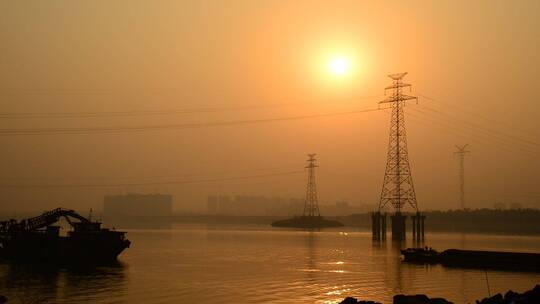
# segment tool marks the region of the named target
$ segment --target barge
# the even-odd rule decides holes
[[[102,228],[100,222],[90,220],[69,209],[58,208],[34,217],[18,221],[14,219],[0,222],[0,258],[19,261],[70,264],[79,264],[83,265],[107,263],[116,261],[118,255],[124,250],[129,247],[131,243],[126,237],[126,232],[118,231]],[[65,218],[72,228],[65,237],[60,235],[61,227],[55,225],[61,218]]]
[[[471,250],[449,249],[440,253],[430,248],[409,248],[401,251],[405,262],[420,263],[438,263],[448,267],[458,267],[484,269],[493,269],[527,271],[540,272],[540,253],[513,252],[491,251]]]

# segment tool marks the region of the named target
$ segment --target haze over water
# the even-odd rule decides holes
[[[317,153],[316,188],[308,187],[313,208],[316,197],[323,211],[336,206],[351,223],[368,214],[347,217],[355,210],[376,210],[386,192],[388,212],[400,210],[401,192],[381,191],[386,165],[390,184],[400,187],[406,174],[411,188],[403,192],[414,195],[404,211],[433,211],[433,230],[479,228],[501,232],[538,233],[534,209],[540,208],[539,172],[540,166],[539,98],[540,76],[540,1],[464,0],[357,1],[275,0],[154,1],[140,0],[46,1],[18,0],[0,2],[0,219],[22,218],[59,207],[76,210],[80,215],[104,214],[103,196],[160,193],[174,198],[162,216],[179,223],[152,229],[126,229],[131,246],[120,255],[119,265],[81,270],[0,263],[0,293],[12,302],[81,303],[336,303],[348,295],[389,304],[396,293],[442,296],[456,303],[468,303],[492,293],[529,289],[540,282],[540,274],[457,269],[403,264],[398,249],[413,244],[372,243],[371,233],[350,228],[310,232],[247,224],[234,216],[279,216],[267,202],[291,206],[306,195],[305,154]],[[433,233],[426,218],[426,245],[441,250],[450,248],[540,252],[540,236],[504,236]],[[391,102],[404,110],[395,129],[397,166],[392,165],[389,141],[391,111],[383,103],[387,93],[400,97]],[[225,216],[236,225],[180,224],[186,217],[210,221]],[[257,211],[238,210],[253,202],[230,203],[234,196],[262,198]],[[4,223],[6,240],[31,226],[26,222]],[[384,91],[392,82],[387,75],[406,72],[405,85]],[[495,208],[499,211],[448,212],[436,214],[439,210]],[[462,163],[455,154],[456,146],[468,148]],[[146,206],[130,216],[147,216]],[[405,103],[400,90],[411,96]],[[106,226],[123,229],[117,222]],[[367,221],[352,223],[367,227]],[[94,229],[87,234],[95,241]]]
[[[432,297],[443,297],[456,303],[470,303],[487,296],[486,273],[481,270],[447,269],[441,266],[422,266],[402,263],[391,241],[381,246],[372,243],[370,232],[346,229],[317,232],[282,230],[260,225],[210,225],[178,224],[169,229],[147,229],[127,230],[133,245],[120,256],[120,265],[113,267],[100,267],[94,270],[78,271],[61,269],[51,270],[4,264],[0,264],[0,292],[12,299],[44,299],[49,303],[311,303],[335,303],[347,296],[390,303],[394,294],[403,293],[408,294],[425,293]],[[428,234],[429,245],[435,248],[458,248],[525,251],[540,252],[540,237],[448,234]],[[521,292],[531,288],[540,281],[540,274],[488,271],[487,275],[492,294],[510,289]]]
[[[317,153],[320,166],[320,201],[377,204],[386,161],[389,121],[388,110],[334,116],[330,114],[377,108],[391,82],[387,74],[409,72],[404,81],[413,85],[411,95],[419,97],[419,104],[409,103],[405,114],[410,158],[420,209],[460,208],[458,166],[454,145],[470,144],[466,165],[467,207],[491,207],[497,202],[538,208],[537,173],[540,169],[538,120],[540,105],[537,98],[540,64],[540,1],[294,1],[203,1],[20,1],[1,1],[0,98],[0,186],[0,214],[37,212],[61,206],[82,211],[101,210],[103,195],[131,192],[157,192],[174,194],[176,211],[204,212],[207,194],[238,194],[295,197],[303,196],[305,182],[302,175],[287,175],[231,181],[181,184],[177,181],[210,180],[302,170],[306,153]],[[214,123],[288,118],[308,115],[323,115],[312,119],[288,119],[265,123],[218,125]],[[50,129],[72,129],[71,134],[51,134]]]

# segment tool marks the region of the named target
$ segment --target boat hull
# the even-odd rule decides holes
[[[540,271],[540,254],[534,253],[506,252],[482,251],[463,250],[453,249],[443,251],[440,255],[441,264],[448,267],[461,267],[483,269],[521,270],[530,271]]]
[[[126,239],[121,235],[112,231],[108,231],[108,233],[96,233],[76,234],[64,237],[58,236],[52,236],[41,233],[29,232],[14,235],[0,239],[1,248],[0,251],[0,257],[8,260],[38,262],[48,262],[72,264],[98,264],[114,262],[122,251],[130,246],[130,241]]]
[[[421,248],[409,248],[401,251],[402,255],[403,255],[406,262],[417,263],[423,263],[434,264],[440,262],[440,256],[438,252],[434,250],[430,250]]]
[[[439,253],[434,250],[428,250],[420,248],[410,248],[401,251],[405,262],[418,263],[439,263],[446,267],[455,267],[479,269],[509,270],[524,271],[540,272],[540,254],[536,253],[504,252],[449,249]]]

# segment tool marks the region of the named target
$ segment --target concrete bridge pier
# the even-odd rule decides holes
[[[375,240],[385,240],[386,238],[386,213],[377,212],[373,212],[371,215],[372,223],[372,239]]]
[[[402,212],[396,212],[395,214],[391,216],[392,226],[392,240],[397,241],[401,241],[406,239],[406,218],[408,217],[400,213]]]
[[[424,229],[424,224],[426,216],[421,214],[422,213],[418,212],[415,215],[411,216],[413,228],[412,230],[412,234],[413,240],[418,241],[424,240],[424,234],[425,236]]]

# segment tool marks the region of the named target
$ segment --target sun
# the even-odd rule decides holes
[[[328,63],[328,66],[330,73],[336,76],[342,76],[348,74],[348,73],[350,69],[350,62],[348,58],[341,56],[337,56],[339,57],[331,57]]]

